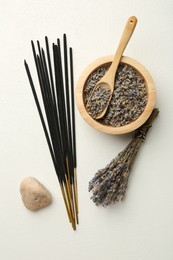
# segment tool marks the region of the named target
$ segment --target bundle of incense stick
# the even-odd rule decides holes
[[[31,41],[32,49],[39,83],[44,110],[43,114],[41,107],[28,65],[25,60],[24,63],[27,74],[32,91],[38,111],[45,135],[55,170],[57,176],[59,181],[60,187],[69,219],[74,230],[76,230],[76,224],[78,224],[78,202],[77,181],[76,170],[77,166],[76,155],[76,144],[75,121],[74,94],[73,65],[73,59],[72,48],[69,48],[69,54],[68,52],[66,35],[64,33],[63,38],[63,56],[62,58],[60,39],[57,39],[57,43],[52,45],[53,61],[52,64],[48,39],[49,38],[45,37],[46,53],[40,45],[39,41],[37,41],[38,53],[36,51],[33,41]]]

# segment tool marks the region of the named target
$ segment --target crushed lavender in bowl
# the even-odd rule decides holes
[[[115,127],[119,127],[130,123],[135,120],[141,115],[144,110],[147,103],[147,89],[144,80],[140,74],[136,70],[130,66],[126,64],[120,64],[117,71],[115,79],[114,87],[114,91],[109,105],[106,113],[103,118],[96,120],[102,124]],[[103,91],[101,98],[98,94],[98,102],[93,102],[88,108],[87,103],[92,91],[95,86],[104,75],[109,68],[110,65],[104,65],[91,73],[84,87],[83,95],[84,101],[85,106],[89,115],[94,118],[95,113],[97,113],[93,111],[98,111],[98,103],[100,107],[100,99],[104,100]]]

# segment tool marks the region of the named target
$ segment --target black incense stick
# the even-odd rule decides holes
[[[75,187],[74,192],[75,190],[75,196],[76,202],[75,200],[76,205],[77,215],[76,213],[77,223],[79,222],[78,217],[78,196],[77,179],[77,175],[76,177],[77,169],[76,151],[76,139],[75,122],[75,110],[74,93],[74,84],[73,67],[73,52],[71,46],[69,52],[70,60],[70,74],[71,92],[71,112],[72,120],[71,118],[72,124],[72,145],[73,161],[74,179],[74,183]]]
[[[56,171],[56,163],[53,150],[52,147],[49,136],[46,126],[43,115],[41,109],[38,99],[35,89],[32,78],[30,72],[28,64],[24,60],[24,64],[28,77],[31,87],[32,91],[35,101],[38,111],[40,118],[43,128],[45,135],[48,145],[49,149],[55,169]]]
[[[46,51],[46,56],[43,48],[40,46],[40,42],[37,40],[38,54],[36,51],[33,40],[31,42],[33,55],[37,73],[43,103],[45,112],[44,117],[43,115],[40,104],[31,75],[28,64],[24,62],[26,71],[32,91],[46,138],[53,163],[59,181],[62,194],[69,220],[71,223],[74,230],[76,229],[76,225],[78,222],[78,202],[77,185],[76,168],[77,164],[76,159],[76,143],[75,120],[74,97],[73,60],[71,47],[69,54],[70,58],[68,56],[67,41],[66,36],[64,33],[63,40],[64,59],[62,59],[61,54],[60,39],[57,40],[57,44],[53,44],[53,67],[51,61],[48,38],[47,36],[45,37]],[[68,66],[68,58],[70,61],[70,66]],[[69,73],[70,75],[70,88],[69,85]]]

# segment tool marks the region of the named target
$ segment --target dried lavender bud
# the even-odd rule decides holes
[[[92,191],[93,195],[91,198],[96,205],[108,206],[109,204],[117,202],[123,199],[125,194],[128,179],[130,172],[128,161],[125,159],[124,152],[122,152],[114,159],[104,168],[100,170],[95,174],[94,178],[90,181],[89,186],[89,191]]]
[[[116,75],[115,80],[114,87],[114,91],[106,113],[103,118],[96,120],[105,125],[111,125],[109,126],[119,127],[128,124],[137,119],[144,110],[147,103],[147,92],[144,80],[135,69],[128,65],[119,65]],[[92,73],[89,77],[84,87],[84,101],[85,105],[86,105],[91,94],[93,89],[98,82],[104,75],[110,66],[103,66]],[[94,119],[95,115],[94,110],[94,105],[90,114]],[[102,97],[104,100],[104,95]]]
[[[111,90],[109,88],[102,85],[99,85],[95,91],[93,92],[91,97],[88,102],[86,107],[89,114],[92,118],[95,118],[102,113],[105,108],[106,107],[111,95]]]
[[[89,191],[92,191],[93,194],[91,198],[96,205],[108,206],[113,203],[115,203],[124,199],[129,178],[131,169],[135,159],[137,153],[142,143],[145,139],[149,129],[151,126],[153,121],[159,113],[159,109],[154,109],[151,115],[145,124],[144,124],[136,131],[134,136],[131,141],[125,149],[121,152],[104,168],[98,171],[93,178],[89,183]]]
[[[85,105],[87,104],[89,97],[90,96],[92,91],[95,86],[104,75],[105,74],[109,67],[110,66],[105,66],[100,68],[99,68],[93,72],[92,73],[89,77],[84,87],[84,101]]]

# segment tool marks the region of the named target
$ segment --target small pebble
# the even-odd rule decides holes
[[[39,182],[36,178],[32,177],[27,177],[21,182],[20,187],[20,191],[22,198],[22,200],[26,208],[30,210],[34,211],[38,210],[47,206],[51,203],[52,199],[52,197],[50,193],[44,186],[44,185]]]

